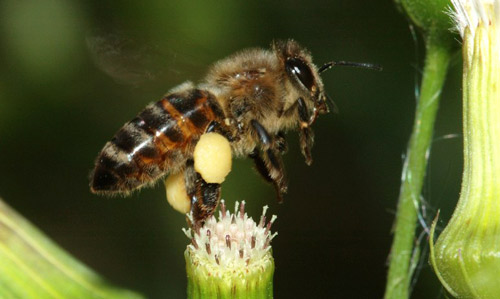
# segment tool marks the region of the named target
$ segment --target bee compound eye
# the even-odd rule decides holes
[[[311,90],[314,84],[314,78],[312,72],[310,68],[302,59],[296,58],[289,58],[286,62],[286,69],[290,76],[294,76],[309,90]]]

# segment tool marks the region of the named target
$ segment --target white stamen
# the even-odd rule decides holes
[[[234,214],[228,211],[220,211],[218,220],[213,216],[206,220],[204,226],[200,228],[199,232],[195,232],[190,229],[183,229],[184,233],[193,240],[192,244],[188,246],[193,253],[200,256],[214,267],[247,267],[259,262],[263,257],[267,255],[270,248],[270,242],[278,233],[271,234],[270,229],[270,225],[277,219],[274,214],[268,223],[265,223],[265,217],[268,207],[264,206],[261,221],[258,226],[253,219],[247,216],[244,210],[246,204],[235,202]],[[195,248],[194,244],[205,244],[200,248]],[[188,215],[188,219],[192,219],[192,215]],[[221,201],[221,210],[223,205]]]

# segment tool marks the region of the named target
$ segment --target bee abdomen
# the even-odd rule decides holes
[[[160,101],[149,105],[131,121],[124,125],[105,146],[98,157],[91,180],[91,191],[96,192],[128,192],[148,183],[152,183],[169,171],[175,171],[182,166],[191,154],[195,143],[211,121],[218,118],[222,119],[223,115],[213,95],[206,91],[193,89],[182,93],[168,95]]]

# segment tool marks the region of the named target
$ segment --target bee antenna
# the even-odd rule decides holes
[[[377,71],[381,71],[383,68],[381,65],[368,63],[361,63],[345,61],[332,61],[327,63],[326,63],[318,69],[318,72],[321,73],[333,67],[334,66],[346,66],[362,68],[377,70]]]

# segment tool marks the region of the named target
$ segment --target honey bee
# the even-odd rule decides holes
[[[311,151],[314,141],[314,135],[311,127],[320,114],[328,113],[333,103],[325,92],[320,73],[336,65],[346,65],[377,69],[376,65],[346,62],[329,62],[318,68],[312,61],[311,54],[294,40],[272,42],[271,50],[257,49],[246,49],[214,64],[203,81],[197,85],[187,82],[173,89],[158,102],[150,104],[133,119],[124,125],[104,147],[97,157],[90,181],[91,192],[102,194],[127,194],[146,185],[150,185],[166,175],[184,172],[186,192],[191,201],[191,209],[194,221],[201,223],[214,213],[220,199],[220,184],[207,182],[194,170],[193,151],[201,135],[208,132],[216,132],[226,137],[230,143],[233,155],[237,157],[247,156],[253,159],[257,170],[265,179],[273,184],[277,192],[278,201],[282,201],[282,195],[287,192],[287,181],[281,156],[287,149],[284,133],[292,128],[299,131],[301,151],[308,166],[312,163]]]

